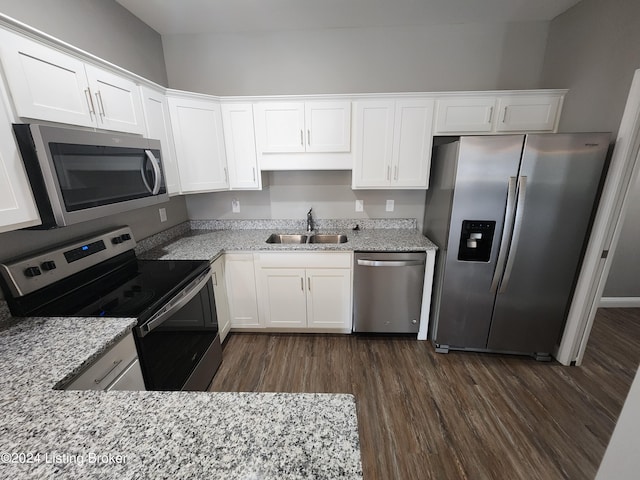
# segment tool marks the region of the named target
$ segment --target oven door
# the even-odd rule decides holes
[[[150,318],[137,326],[134,330],[137,349],[147,390],[173,391],[178,390],[206,391],[221,362],[222,356],[210,268],[186,287]]]

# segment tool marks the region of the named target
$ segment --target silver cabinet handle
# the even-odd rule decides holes
[[[300,277],[301,289],[302,292],[304,292],[304,278],[302,277]]]
[[[308,128],[307,133],[307,143],[310,147],[310,131]]]
[[[308,290],[311,291],[311,281],[309,276],[307,279]]]
[[[416,266],[425,265],[425,260],[414,260],[398,261],[376,260],[362,259],[358,259],[357,264],[362,266],[379,267],[395,267]]]
[[[302,128],[300,131],[301,146],[304,146],[304,134]]]
[[[387,166],[387,172],[386,179],[389,180],[390,180],[390,176],[391,168],[390,166]]]
[[[120,360],[114,361],[112,367],[103,376],[99,379],[94,379],[95,384],[99,384],[107,378],[119,365],[123,361],[121,358]]]
[[[513,228],[516,201],[516,177],[509,177],[507,202],[502,235],[495,269],[490,288],[490,293],[496,293],[499,284],[504,271],[504,266],[509,248],[509,241],[511,237],[511,233]]]
[[[398,166],[394,166],[394,180],[397,181],[398,179]]]
[[[103,102],[102,99],[101,92],[99,91],[95,94],[100,111],[100,115],[103,117],[107,116],[106,115]]]
[[[490,109],[490,111],[488,119],[488,123],[490,124],[492,120],[493,108],[495,107],[491,106]]]
[[[143,180],[147,188],[153,195],[157,195],[159,193],[162,182],[162,173],[159,162],[152,152],[151,150],[145,150],[145,154],[148,159],[151,163],[154,171],[154,185],[151,189],[146,180],[146,177],[143,173]],[[143,171],[144,174],[144,168]]]
[[[513,232],[503,279],[500,286],[499,293],[503,293],[506,289],[511,275],[515,259],[521,231],[523,219],[524,206],[526,195],[526,190],[527,176],[520,176],[518,182],[518,194]]]
[[[256,179],[256,168],[254,167],[252,168],[253,174],[253,180],[255,183]]]
[[[217,277],[217,272],[212,272],[213,285],[216,286],[218,286]]]
[[[506,122],[507,108],[509,107],[504,107],[503,117],[502,119],[502,123],[505,123]]]
[[[89,110],[90,116],[92,115],[95,116],[95,109],[92,98],[91,93],[89,88],[88,88],[84,90]]]

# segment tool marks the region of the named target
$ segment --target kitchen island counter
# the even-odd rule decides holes
[[[4,478],[130,478],[221,479],[250,478],[273,479],[358,479],[362,478],[355,400],[352,395],[330,394],[74,391],[55,390],[131,331],[136,319],[86,318],[11,318],[5,303],[0,302],[0,403],[4,412],[0,428],[0,475]]]

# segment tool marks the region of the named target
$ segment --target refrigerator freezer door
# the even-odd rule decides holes
[[[510,178],[517,177],[524,135],[489,137],[463,137],[456,143],[439,147],[433,162],[450,161],[449,149],[458,149],[458,157],[450,229],[445,251],[439,253],[439,261],[445,260],[439,307],[434,322],[433,340],[436,344],[454,347],[485,349],[490,327],[495,294],[490,291],[504,225]],[[494,222],[489,261],[473,261],[459,260],[462,238],[470,249],[486,240],[484,230]],[[471,223],[479,227],[473,233],[469,229]]]
[[[510,274],[504,276],[496,300],[487,349],[500,351],[550,353],[557,341],[561,332],[581,257],[609,143],[609,134],[527,135],[519,176],[520,189],[526,184],[526,195],[520,195],[516,218],[521,215],[521,224],[514,226],[514,238],[507,265]]]

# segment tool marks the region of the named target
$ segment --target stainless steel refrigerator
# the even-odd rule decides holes
[[[541,360],[548,360],[562,333],[602,175],[609,142],[609,134],[556,134],[459,137],[434,148],[431,179],[425,212],[425,234],[438,245],[430,336],[438,352],[447,352],[452,349],[530,354]]]

